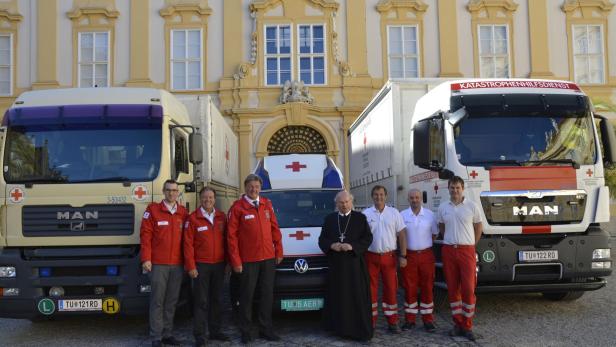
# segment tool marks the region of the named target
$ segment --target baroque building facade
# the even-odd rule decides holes
[[[544,78],[576,81],[590,96],[603,114],[616,116],[616,13],[610,0],[1,0],[0,5],[0,107],[3,112],[22,91],[45,88],[126,86],[164,88],[178,95],[212,95],[239,136],[241,178],[249,173],[260,158],[266,155],[293,152],[325,153],[333,157],[348,178],[348,155],[346,134],[350,126],[375,94],[389,79],[484,78]]]

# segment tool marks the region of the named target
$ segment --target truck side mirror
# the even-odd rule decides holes
[[[415,165],[425,169],[430,169],[431,163],[429,152],[429,121],[426,119],[416,123],[413,129],[413,151],[414,161]]]
[[[445,159],[444,153],[445,151],[444,143],[443,122],[442,113],[440,113],[430,118],[422,120],[416,123],[413,129],[413,155],[415,165],[428,170],[435,171],[439,171],[443,170]]]
[[[602,142],[603,156],[604,162],[608,164],[616,164],[616,135],[612,124],[605,116],[595,115],[595,117],[600,119],[600,130]]]
[[[189,146],[190,150],[189,155],[189,161],[193,164],[197,165],[202,163],[203,159],[203,153],[202,134],[193,132],[189,136]]]

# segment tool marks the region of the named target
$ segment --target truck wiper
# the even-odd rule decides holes
[[[132,179],[125,176],[114,176],[110,177],[106,177],[97,179],[93,179],[83,180],[80,182],[124,182],[129,181]],[[76,183],[81,181],[72,181]]]
[[[575,169],[579,169],[581,165],[577,162],[571,159],[544,159],[542,160],[531,160],[524,162],[527,163],[557,163],[568,164],[572,165]]]
[[[67,181],[66,177],[63,177],[59,176],[57,177],[43,177],[31,178],[19,180],[12,181],[9,183],[18,184],[41,183],[50,183],[65,182]]]
[[[466,166],[470,166],[479,165],[483,166],[500,165],[510,165],[523,166],[521,165],[523,164],[516,160],[509,159],[507,160],[489,160],[479,161],[463,162],[462,164]]]

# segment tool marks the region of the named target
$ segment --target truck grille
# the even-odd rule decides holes
[[[134,226],[134,206],[130,204],[119,204],[117,205],[86,205],[82,207],[74,207],[66,205],[24,206],[22,210],[22,225],[23,235],[29,237],[56,236],[99,236],[122,235],[132,235]]]
[[[580,223],[584,215],[586,200],[586,193],[581,190],[570,190],[566,191],[511,191],[485,192],[481,193],[481,203],[489,225],[519,225],[564,224]]]

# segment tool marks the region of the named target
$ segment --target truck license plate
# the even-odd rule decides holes
[[[543,250],[541,251],[519,251],[519,262],[530,262],[547,261],[558,260],[558,250]]]
[[[310,311],[319,310],[323,308],[323,304],[324,300],[323,298],[310,298],[308,299],[293,299],[281,300],[281,310],[286,311]]]
[[[58,311],[102,311],[102,299],[73,299],[71,300],[58,300]]]

